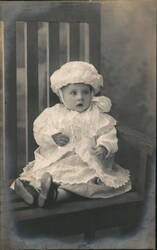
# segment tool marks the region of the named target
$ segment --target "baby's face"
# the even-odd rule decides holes
[[[91,102],[92,96],[92,91],[90,87],[90,86],[87,85],[82,83],[78,83],[74,84],[70,84],[62,88],[62,90],[64,101],[68,109],[79,112],[82,112],[89,108]]]

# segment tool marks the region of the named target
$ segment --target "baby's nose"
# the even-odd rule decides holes
[[[78,101],[79,100],[83,100],[83,96],[80,92],[77,96]]]

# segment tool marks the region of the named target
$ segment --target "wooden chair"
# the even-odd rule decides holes
[[[85,60],[94,64],[99,71],[100,69],[100,4],[96,3],[66,3],[40,2],[14,3],[8,2],[2,4],[2,15],[1,19],[4,24],[4,95],[5,99],[4,112],[5,125],[4,130],[5,137],[4,150],[5,159],[4,170],[5,168],[4,178],[15,178],[19,173],[27,161],[33,160],[33,152],[36,147],[32,132],[32,127],[33,121],[46,106],[55,104],[58,101],[56,96],[49,90],[49,76],[60,65],[69,60]],[[130,227],[136,224],[139,220],[145,196],[146,172],[146,167],[149,163],[148,158],[152,150],[151,143],[141,134],[123,126],[118,126],[119,146],[119,151],[116,157],[117,162],[131,171],[131,176],[133,187],[131,191],[127,193],[114,198],[93,200],[85,199],[72,200],[68,202],[57,204],[51,209],[32,208],[28,206],[14,194],[9,195],[11,201],[10,206],[11,211],[19,230],[30,234],[64,234],[84,232],[88,236],[92,236],[95,231],[101,228],[119,226]],[[24,85],[19,85],[19,69],[21,69],[21,77]],[[38,47],[42,48],[43,44],[46,44],[43,53],[39,53]],[[44,59],[46,63],[41,63],[45,68],[40,67],[40,61]],[[46,33],[42,34],[41,29],[44,25]],[[21,87],[24,94],[23,95],[19,92]],[[21,41],[17,40],[21,35]],[[40,79],[44,79],[43,83]]]

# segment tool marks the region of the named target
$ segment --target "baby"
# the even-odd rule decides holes
[[[100,91],[103,86],[103,79],[92,64],[80,61],[73,61],[65,64],[51,75],[50,79],[52,91],[59,96],[61,103],[47,108],[38,116],[34,122],[34,137],[39,147],[34,151],[35,160],[31,162],[25,167],[20,175],[13,183],[11,188],[30,205],[34,204],[43,207],[58,201],[66,200],[75,195],[91,198],[107,198],[119,195],[130,190],[131,186],[129,171],[121,167],[114,162],[114,155],[118,148],[118,142],[116,132],[116,121],[111,115],[105,114],[111,110],[111,102],[109,98],[103,96],[95,97]]]

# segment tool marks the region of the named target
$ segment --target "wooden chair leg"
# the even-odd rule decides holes
[[[84,241],[88,243],[93,242],[95,239],[95,231],[89,230],[91,231],[84,232]]]
[[[88,214],[87,216],[88,220],[87,221],[87,225],[88,225],[85,231],[84,232],[84,240],[86,243],[90,243],[90,242],[94,241],[95,237],[95,233],[94,220],[94,216],[92,214]]]

